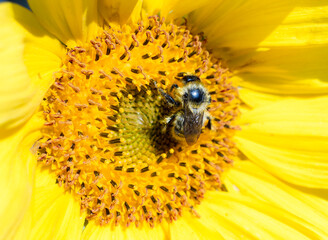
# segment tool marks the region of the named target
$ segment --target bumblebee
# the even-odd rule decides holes
[[[188,145],[192,145],[196,143],[201,133],[202,127],[208,118],[208,127],[211,128],[211,117],[207,110],[208,105],[211,103],[211,98],[207,90],[196,75],[184,75],[181,79],[183,83],[183,87],[179,88],[177,84],[172,85],[170,91],[171,95],[162,89],[158,89],[170,107],[172,114],[165,118],[165,124],[166,122],[165,130],[170,132],[173,137],[179,141],[185,139]]]

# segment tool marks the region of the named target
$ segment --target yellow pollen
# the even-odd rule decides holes
[[[170,221],[176,220],[187,209],[198,216],[194,206],[201,203],[207,190],[225,190],[220,178],[222,171],[230,167],[236,151],[232,138],[237,127],[233,124],[239,113],[239,102],[237,88],[231,83],[229,70],[221,66],[221,62],[210,54],[204,47],[206,40],[203,36],[191,35],[187,27],[183,25],[165,24],[163,19],[153,16],[138,24],[118,26],[114,24],[101,30],[95,39],[67,50],[62,70],[54,74],[54,82],[44,98],[40,109],[44,117],[43,138],[39,140],[38,159],[40,165],[49,167],[58,185],[70,191],[85,213],[88,220],[103,225],[109,224],[126,226],[147,224],[153,226],[165,220]],[[198,78],[210,96],[207,109],[202,109],[199,115],[209,113],[208,118],[204,120],[200,136],[195,144],[189,146],[185,139],[181,140],[176,136],[179,132],[178,113],[185,117],[181,104],[181,89],[184,89],[186,76],[194,76]]]

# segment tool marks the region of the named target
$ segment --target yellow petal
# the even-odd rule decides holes
[[[24,45],[23,44],[25,33],[24,29],[13,21],[15,12],[23,15],[29,11],[21,7],[10,3],[0,3],[0,20],[2,24],[0,26],[1,37],[0,44],[0,69],[1,73],[0,84],[0,128],[5,130],[13,128],[25,121],[31,115],[30,111],[34,103],[29,101],[33,97],[34,91],[29,80],[23,58]],[[26,21],[29,22],[30,18],[27,17]],[[3,132],[1,131],[0,136],[3,136]]]
[[[123,24],[129,21],[131,21],[135,23],[139,20],[141,16],[141,12],[142,2],[141,0],[125,0],[121,1],[117,0],[100,0],[99,3],[99,10],[105,20],[110,23],[111,22],[116,22],[120,24]]]
[[[168,231],[167,228],[167,223],[165,222],[152,228],[150,228],[146,222],[142,223],[145,224],[136,228],[133,224],[127,228],[120,225],[116,226],[114,225],[110,225],[100,226],[96,224],[92,221],[90,221],[83,232],[82,239],[85,240],[89,240],[104,239],[108,240],[125,239],[148,240],[155,239],[166,239],[166,235]]]
[[[18,234],[18,229],[20,228],[20,235],[26,235],[29,229],[19,226],[23,223],[28,225],[29,221],[28,216],[25,216],[29,206],[32,195],[31,195],[33,184],[33,174],[36,164],[35,159],[30,150],[34,143],[40,136],[39,129],[43,122],[37,117],[33,117],[17,132],[6,138],[0,138],[0,183],[1,193],[0,202],[1,206],[0,213],[0,239],[11,239]]]
[[[267,0],[267,1],[250,0],[246,1],[241,0],[237,0],[232,3],[227,1],[213,1],[203,8],[196,10],[192,17],[191,21],[197,32],[204,31],[208,37],[211,48],[221,49],[222,52],[229,52],[230,55],[238,54],[238,49],[248,49],[252,48],[274,46],[288,46],[318,44],[327,43],[328,23],[327,19],[328,7],[324,1],[313,1],[309,0],[297,1],[290,0],[284,1]]]
[[[279,100],[283,100],[285,98],[284,97],[280,95],[276,95],[264,93],[262,92],[254,91],[250,89],[244,88],[240,88],[239,91],[240,97],[243,102],[249,106],[249,107],[254,108],[271,104]]]
[[[296,4],[294,0],[280,1],[269,0],[265,1],[251,0],[245,1],[241,0],[237,0],[232,2],[228,1],[212,1],[203,8],[199,9],[192,15],[191,20],[192,26],[194,26],[196,32],[204,31],[209,40],[209,44],[210,48],[226,48],[221,50],[230,52],[237,51],[237,49],[251,48],[255,47],[276,29],[291,12],[294,8]]]
[[[239,234],[242,232],[236,225],[230,222],[229,223],[224,221],[220,222],[222,219],[213,214],[212,215],[212,211],[205,208],[202,208],[200,213],[202,217],[198,218],[188,212],[187,212],[179,219],[177,221],[170,224],[170,229],[171,239],[190,239],[194,240],[209,239],[237,239]],[[247,231],[245,234],[247,235]]]
[[[328,44],[328,19],[327,21],[328,9],[327,2],[323,1],[302,0],[297,2],[299,3],[296,6],[291,12],[283,21],[265,40],[261,42],[260,46],[278,46],[282,45],[287,46],[301,45],[324,44]]]
[[[271,104],[277,101],[279,101],[289,99],[300,100],[310,98],[318,97],[318,95],[298,95],[300,94],[295,95],[289,94],[291,95],[271,94],[259,91],[252,90],[247,88],[240,88],[239,91],[239,95],[243,103],[244,103],[249,107],[254,108],[263,106]]]
[[[62,60],[65,56],[65,49],[63,45],[57,40],[48,37],[44,37],[41,39],[34,39],[26,43],[25,42],[24,57],[24,61],[30,78],[35,89],[37,89],[38,95],[38,103],[39,103],[41,99],[53,82],[54,76],[53,78],[54,73],[60,69],[62,65]]]
[[[243,114],[239,122],[243,129],[244,130],[236,132],[238,136],[243,136],[247,135],[246,131],[250,130],[254,131],[252,136],[248,134],[248,140],[258,140],[259,143],[269,144],[272,146],[281,147],[285,146],[291,149],[300,150],[306,150],[321,151],[325,152],[327,144],[324,139],[328,134],[327,126],[328,112],[326,107],[328,102],[328,97],[316,97],[318,98],[313,98],[298,100],[293,99],[280,101],[272,104],[263,106],[250,111],[246,114]],[[281,136],[285,136],[281,141],[277,141]],[[301,141],[295,142],[291,141],[292,140],[298,139]],[[309,138],[304,139],[300,138],[305,136]],[[305,144],[308,142],[313,144]]]
[[[326,227],[328,224],[328,217],[326,213],[328,206],[328,202],[313,195],[307,194],[297,190],[280,181],[269,174],[249,161],[238,161],[229,172],[225,181],[230,181],[240,194],[252,197],[261,200],[263,200],[275,206],[283,209],[301,218],[308,223],[317,234],[324,238],[324,236],[328,236],[328,231]]]
[[[36,172],[35,181],[35,185],[33,189],[33,198],[31,203],[32,215],[32,222],[30,239],[79,239],[82,233],[85,218],[80,213],[80,205],[76,199],[68,192],[65,192],[63,188],[59,187],[55,182],[55,177],[51,175],[48,170],[43,170],[38,167]]]
[[[99,19],[98,21],[97,1],[82,0],[84,1],[76,0],[69,0],[71,1],[59,0],[55,1],[49,0],[28,0],[29,6],[39,21],[49,32],[53,34],[63,43],[71,47],[76,46],[77,42],[82,41],[84,42],[93,38],[97,33]]]
[[[328,188],[328,165],[327,161],[328,153],[316,153],[287,150],[282,150],[272,147],[267,147],[241,138],[237,138],[239,149],[252,161],[266,169],[267,169],[273,174],[286,181],[298,185],[316,188]]]
[[[208,192],[204,201],[196,208],[201,218],[198,218],[187,213],[184,216],[171,226],[171,235],[172,239],[178,239],[183,236],[189,239],[283,239],[319,239],[319,235],[312,229],[312,225],[308,224],[301,219],[279,208],[256,199],[234,194],[214,192]]]
[[[230,59],[230,64],[235,66],[235,73],[238,78],[242,79],[240,85],[244,87],[269,93],[288,95],[295,94],[295,95],[310,94],[327,94],[328,90],[328,84],[326,80],[328,79],[327,62],[326,57],[328,54],[328,45],[320,45],[318,46],[294,47],[277,47],[261,51],[254,52],[253,55],[239,62],[233,62],[236,60]]]
[[[158,15],[165,17],[167,21],[168,20],[176,19],[181,18],[195,10],[207,5],[210,1],[210,0],[197,1],[185,0],[177,1],[179,0],[170,0],[166,1],[162,0],[163,1],[144,0],[146,1],[143,1],[143,9],[145,9],[148,14],[149,15],[160,14]]]
[[[31,231],[32,216],[30,208],[24,213],[24,216],[22,220],[19,225],[18,229],[16,230],[15,231],[12,236],[6,236],[6,239],[12,239],[16,240],[27,239],[27,236],[29,236]]]
[[[163,10],[163,6],[165,3],[165,1],[168,5],[171,1],[157,0],[152,1],[150,0],[144,0],[143,3],[142,7],[146,12],[150,16],[155,15],[162,12]]]
[[[31,12],[24,8],[18,5],[9,3],[0,3],[0,20],[2,23],[0,27],[1,36],[0,43],[0,69],[1,73],[0,84],[0,129],[1,127],[0,137],[9,134],[9,131],[25,122],[34,112],[43,96],[45,86],[49,86],[52,80],[44,81],[44,73],[56,69],[60,64],[60,57],[53,52],[60,53],[61,49],[59,42],[46,35],[45,31],[39,24]],[[33,48],[32,54],[30,49]]]
[[[222,236],[226,239],[320,239],[320,235],[312,229],[314,227],[297,216],[295,216],[280,208],[257,199],[235,194],[220,192],[209,191],[206,196],[205,200],[197,209],[201,217],[195,224],[210,226],[212,229],[216,229],[214,225],[222,225],[232,229],[230,235],[234,234],[236,237],[226,236]],[[232,226],[228,227],[230,223]]]
[[[285,100],[258,108],[243,114],[240,123],[242,130],[237,133],[236,141],[239,149],[252,161],[273,173],[275,175],[291,183],[302,186],[317,188],[328,188],[328,140],[328,113],[327,109],[328,97],[320,97],[320,98],[301,100]]]

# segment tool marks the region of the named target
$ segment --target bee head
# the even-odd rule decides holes
[[[185,85],[188,85],[189,87],[188,91],[183,95],[183,100],[186,101],[197,104],[201,104],[204,99],[204,91],[198,87],[198,82],[200,82],[200,80],[198,76],[192,75],[184,75],[182,79]],[[195,84],[192,83],[195,82]]]
[[[185,84],[186,84],[190,82],[196,82],[194,81],[200,82],[200,80],[198,76],[192,75],[185,75],[185,77],[184,75],[182,79],[184,83]]]

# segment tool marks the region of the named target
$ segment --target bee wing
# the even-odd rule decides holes
[[[196,143],[201,133],[201,130],[203,125],[203,121],[204,113],[203,111],[195,113],[194,113],[190,110],[188,106],[185,106],[184,117],[184,134],[186,141],[188,145],[192,145]]]

